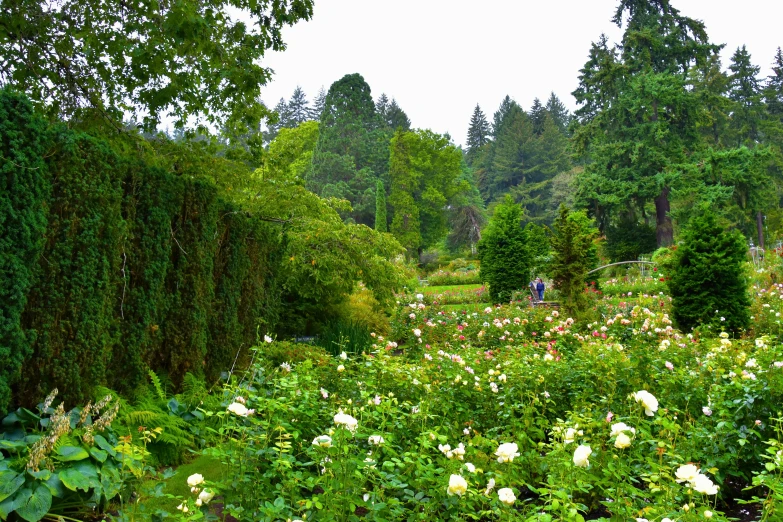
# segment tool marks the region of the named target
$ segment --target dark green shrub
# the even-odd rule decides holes
[[[675,254],[674,270],[669,274],[668,285],[672,299],[673,317],[678,327],[685,331],[701,325],[709,325],[736,332],[746,329],[750,322],[750,301],[747,290],[747,280],[744,270],[747,250],[743,236],[737,231],[727,231],[719,224],[716,215],[705,205],[700,214],[693,217],[683,235],[682,241]]]
[[[554,285],[560,292],[561,306],[569,313],[573,315],[579,315],[585,312],[589,304],[585,288],[587,273],[597,262],[597,248],[592,240],[598,235],[592,222],[583,211],[571,212],[566,206],[561,206],[557,217],[554,223],[554,233],[551,239],[552,253],[552,258],[550,266],[550,274]]]
[[[490,299],[495,303],[511,301],[513,292],[526,287],[531,271],[531,255],[526,241],[527,235],[521,225],[522,215],[522,208],[513,202],[509,195],[503,202],[495,207],[495,211],[478,245],[481,281],[489,284]]]
[[[630,261],[637,260],[640,255],[649,253],[654,251],[657,246],[656,231],[654,227],[634,222],[626,222],[611,225],[607,228],[606,235],[605,252],[612,262],[623,261]]]
[[[358,322],[342,319],[336,319],[325,324],[321,332],[315,339],[315,343],[332,355],[338,355],[344,351],[350,354],[356,354],[364,351],[368,351],[373,343],[371,332],[368,326]]]

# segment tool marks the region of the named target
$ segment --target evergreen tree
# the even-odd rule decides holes
[[[376,183],[376,201],[375,224],[375,230],[382,232],[387,232],[387,210],[385,189],[382,181],[378,180]]]
[[[376,111],[379,116],[384,122],[387,121],[390,103],[389,99],[385,93],[382,93],[378,98],[376,102]]]
[[[780,47],[777,50],[772,67],[772,74],[768,77],[764,91],[765,100],[769,116],[783,125],[783,52]]]
[[[744,271],[747,250],[744,239],[738,231],[729,232],[719,225],[716,214],[705,204],[689,223],[675,256],[675,267],[667,283],[672,297],[673,317],[678,327],[685,332],[697,326],[706,324],[739,333],[747,328],[750,322],[750,301],[747,291],[747,283]]]
[[[386,114],[385,123],[388,128],[394,131],[401,128],[403,131],[407,131],[411,129],[411,123],[406,113],[400,108],[395,99],[392,99],[391,103],[389,104],[387,113]]]
[[[498,199],[512,187],[525,182],[525,169],[528,168],[534,134],[530,117],[514,102],[512,102],[499,126],[497,134],[489,154],[491,163],[482,174],[480,181],[480,188],[486,202]]]
[[[596,250],[592,240],[598,235],[592,222],[583,211],[571,212],[566,206],[561,206],[557,218],[554,223],[554,233],[551,238],[552,257],[550,267],[550,274],[555,288],[560,292],[560,304],[569,314],[579,315],[585,312],[589,304],[585,290],[585,285],[588,271],[593,267],[597,259]]]
[[[517,105],[510,97],[511,96],[506,95],[502,101],[497,111],[493,114],[492,135],[493,137],[497,137],[502,123],[512,106]]]
[[[528,114],[529,114],[530,119],[533,126],[533,130],[536,135],[540,135],[544,129],[544,122],[546,115],[546,108],[543,106],[538,98],[535,98],[532,106]]]
[[[570,114],[565,106],[556,95],[552,92],[546,104],[546,109],[557,127],[563,134],[567,134],[571,119]]]
[[[352,204],[352,210],[349,217],[361,224],[372,225],[374,221],[376,180],[385,178],[389,155],[388,132],[381,126],[370,91],[370,87],[359,74],[349,74],[332,84],[327,95],[320,122],[318,142],[313,156],[312,167],[307,178],[306,187],[322,197],[336,197],[346,199]]]
[[[689,80],[702,108],[702,118],[698,125],[699,130],[706,143],[712,147],[722,147],[727,137],[728,120],[732,109],[732,104],[728,97],[728,93],[730,85],[730,78],[722,69],[720,56],[716,54],[709,57],[704,63],[698,64],[691,69]]]
[[[498,204],[478,244],[481,280],[489,285],[489,293],[493,303],[509,302],[514,292],[526,287],[530,278],[532,261],[526,239],[526,234],[522,226],[522,208],[514,203],[510,196],[506,196],[502,203]]]
[[[322,85],[315,99],[311,108],[310,119],[320,121],[325,106],[326,98],[326,91]]]
[[[304,92],[300,86],[297,86],[290,99],[287,104],[287,120],[283,126],[289,128],[294,128],[311,119],[311,109],[307,100]]]
[[[761,88],[758,78],[760,68],[752,64],[750,55],[744,45],[737,49],[732,57],[732,62],[729,67],[731,71],[729,97],[734,103],[730,125],[732,132],[735,146],[747,145],[752,147],[757,144],[760,138],[759,131],[764,111]]]
[[[288,104],[284,98],[281,98],[275,107],[274,110],[277,116],[276,120],[268,125],[267,131],[263,135],[264,141],[268,143],[274,140],[281,129],[290,127],[290,116]]]
[[[478,104],[477,104],[472,115],[468,131],[466,145],[467,147],[466,158],[468,165],[472,164],[473,160],[481,149],[490,141],[490,127],[485,115]]]
[[[720,48],[710,44],[702,22],[683,16],[666,0],[621,0],[613,21],[620,27],[625,26],[621,47],[610,49],[604,36],[592,47],[588,61],[580,73],[580,87],[573,93],[581,107],[577,112],[580,124],[576,134],[577,152],[589,154],[592,160],[580,180],[580,201],[595,209],[598,214],[615,211],[644,213],[646,204],[653,201],[656,212],[656,232],[658,245],[670,245],[673,240],[673,227],[669,212],[674,166],[683,164],[700,143],[698,133],[699,99],[685,83],[686,74],[694,64],[703,63]]]

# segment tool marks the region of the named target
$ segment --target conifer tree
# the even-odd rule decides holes
[[[512,187],[525,182],[525,170],[528,166],[532,149],[532,142],[534,135],[531,121],[529,117],[516,103],[512,102],[503,120],[502,120],[491,151],[491,164],[483,174],[480,184],[485,201],[491,201],[501,197]]]
[[[404,132],[410,130],[411,126],[410,120],[405,112],[400,107],[396,101],[396,99],[392,99],[391,103],[389,104],[385,119],[386,126],[390,129],[394,131],[401,128]]]
[[[375,230],[382,232],[387,232],[387,210],[385,189],[382,181],[378,180],[376,183],[376,201],[375,224]]]
[[[273,110],[277,115],[277,120],[275,123],[269,124],[267,130],[263,136],[265,142],[269,143],[275,139],[281,128],[286,128],[290,127],[290,115],[288,107],[288,104],[284,98],[281,98]]]
[[[783,124],[783,51],[778,47],[772,66],[772,74],[768,77],[764,91],[765,100],[768,113],[772,118]]]
[[[730,81],[729,97],[734,103],[730,125],[732,132],[735,146],[747,145],[752,147],[757,144],[760,138],[759,129],[764,111],[762,96],[758,75],[761,68],[753,65],[749,54],[744,45],[735,51],[729,68],[731,72]]]
[[[513,293],[526,287],[529,281],[532,261],[526,240],[526,234],[522,226],[522,208],[514,203],[510,196],[506,196],[502,203],[498,204],[478,244],[481,280],[489,285],[489,293],[493,303],[507,302],[511,300]]]
[[[286,125],[282,125],[287,128],[294,128],[311,119],[311,109],[307,100],[304,92],[300,86],[297,86],[287,104],[287,118]]]
[[[560,207],[558,216],[554,223],[554,233],[551,238],[552,257],[550,267],[550,274],[554,287],[560,292],[560,304],[569,314],[578,315],[584,312],[589,304],[585,290],[587,273],[593,266],[597,260],[596,249],[592,241],[598,234],[591,221],[583,211],[571,212],[569,208],[564,206]]]
[[[320,121],[325,106],[326,96],[326,91],[322,85],[315,99],[311,108],[310,119],[313,120]]]
[[[697,326],[706,324],[736,332],[740,332],[748,327],[750,322],[750,301],[747,291],[747,283],[743,266],[748,255],[744,239],[738,231],[729,231],[720,225],[715,214],[708,205],[704,205],[690,221],[674,258],[674,268],[667,282],[672,299],[673,317],[678,327],[683,331],[688,331]]]
[[[722,68],[720,56],[716,54],[711,56],[703,63],[693,67],[690,72],[689,82],[693,87],[693,91],[699,99],[703,115],[698,127],[703,138],[708,145],[714,147],[721,147],[725,145],[730,112],[732,108],[732,103],[728,96],[730,81],[729,75]]]
[[[498,109],[493,115],[492,134],[493,137],[497,137],[502,123],[512,106],[517,105],[510,97],[508,94],[502,101]]]
[[[467,247],[470,249],[471,254],[475,254],[476,243],[481,239],[481,231],[486,222],[485,210],[481,196],[477,186],[473,171],[463,159],[461,166],[461,172],[457,182],[460,186],[459,193],[454,197],[449,206],[449,225],[450,231],[445,243],[452,252],[458,252]]]
[[[378,98],[376,102],[376,111],[379,116],[384,122],[387,121],[387,118],[389,110],[390,101],[388,97],[384,92]]]
[[[553,91],[546,103],[546,109],[556,126],[563,134],[567,134],[571,118],[569,111]]]
[[[528,114],[530,118],[531,122],[533,126],[533,130],[536,135],[540,135],[544,129],[544,121],[546,114],[546,109],[540,102],[539,98],[535,98],[530,110]]]
[[[466,154],[467,165],[471,165],[478,152],[490,141],[490,127],[485,115],[478,104],[477,104],[472,115],[469,126],[466,144],[467,149]]]

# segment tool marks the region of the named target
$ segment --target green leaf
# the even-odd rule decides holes
[[[102,449],[106,451],[112,456],[116,456],[116,451],[108,441],[101,435],[95,435],[94,440],[96,445]]]
[[[65,487],[73,491],[80,489],[84,491],[88,491],[90,485],[87,477],[74,468],[67,468],[59,473],[59,477]]]
[[[0,520],[6,520],[11,513],[16,510],[16,509],[19,504],[19,500],[16,498],[9,498],[4,501],[0,502]]]
[[[7,471],[0,471],[0,501],[2,501],[9,497],[18,490],[25,481],[24,475],[9,470]]]
[[[42,519],[47,513],[51,507],[52,503],[52,495],[48,488],[42,485],[38,485],[31,495],[17,507],[16,512],[20,517],[29,522],[36,522]]]
[[[105,462],[107,458],[108,454],[106,451],[98,449],[98,448],[93,447],[91,448],[90,449],[90,453],[94,458],[100,462]]]
[[[83,460],[89,457],[89,453],[85,449],[81,447],[71,446],[63,446],[57,449],[57,453],[60,455],[59,460],[64,461],[74,461]]]
[[[52,474],[43,484],[47,487],[54,497],[61,498],[65,496],[66,491],[60,478],[57,474]]]
[[[29,471],[30,475],[35,478],[39,480],[44,481],[48,480],[51,475],[51,471],[47,469],[42,469],[44,470],[36,471]]]
[[[28,445],[23,441],[12,441],[8,440],[0,439],[0,449],[9,450],[11,451],[24,448]]]

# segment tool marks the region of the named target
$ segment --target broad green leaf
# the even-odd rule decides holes
[[[9,497],[19,489],[25,481],[24,474],[18,474],[13,471],[9,470],[7,471],[0,471],[0,501],[2,501]]]
[[[39,484],[26,501],[21,502],[16,509],[16,512],[20,517],[29,522],[36,522],[42,519],[50,509],[52,504],[52,495],[48,488]]]
[[[16,497],[10,497],[5,500],[0,502],[0,520],[6,520],[12,512],[16,510],[16,509],[19,504],[19,499]]]
[[[39,480],[45,481],[48,480],[51,475],[52,474],[50,470],[46,469],[42,469],[42,470],[35,472],[37,471],[29,471],[30,475],[35,478]]]
[[[66,491],[60,478],[58,474],[52,474],[43,484],[48,488],[54,497],[61,498],[65,496]]]
[[[100,462],[105,462],[107,458],[108,454],[106,451],[98,449],[98,448],[94,447],[90,448],[90,455]]]
[[[86,491],[89,489],[90,485],[88,478],[74,468],[67,468],[59,473],[59,477],[65,487],[73,491],[79,489]]]
[[[0,449],[12,451],[24,448],[27,446],[27,443],[23,441],[12,441],[8,440],[0,439]]]
[[[106,451],[112,456],[116,456],[116,451],[108,441],[101,435],[95,435],[94,439],[97,446]]]
[[[81,447],[71,446],[63,446],[58,448],[57,452],[59,455],[58,459],[62,461],[74,461],[83,460],[89,457],[89,453],[85,449]]]

